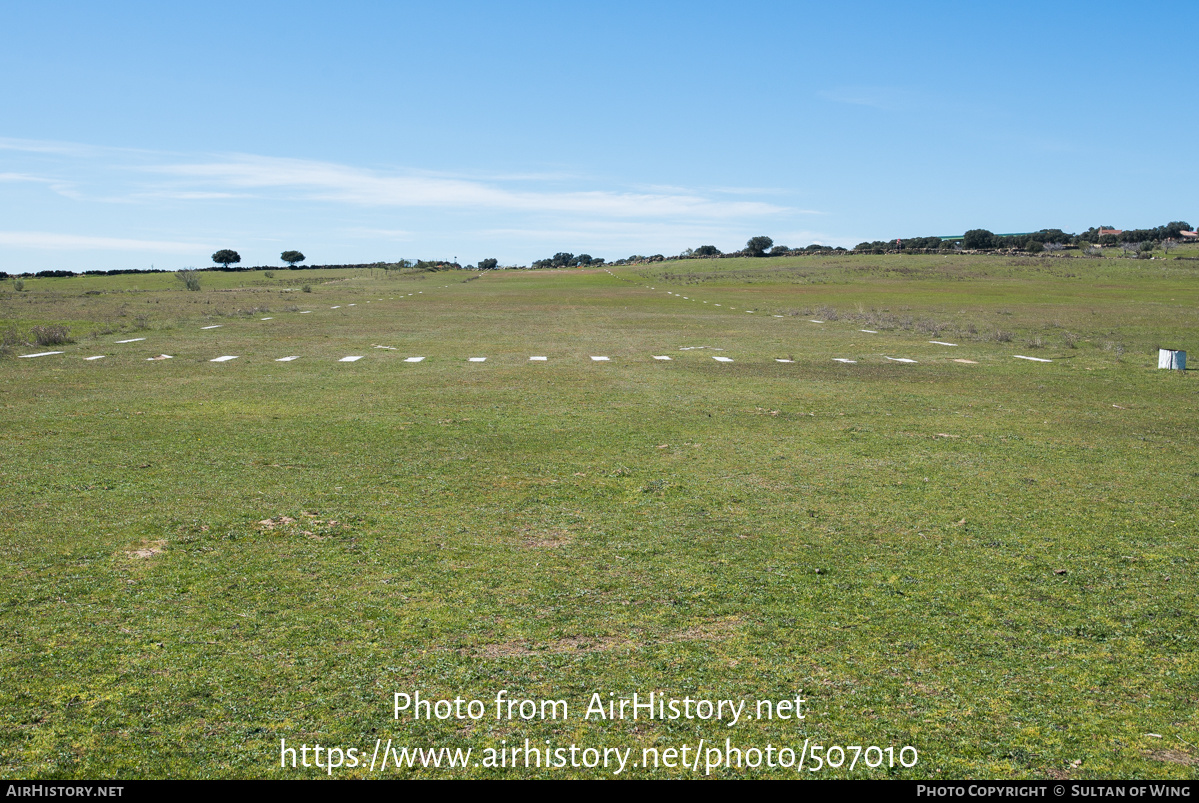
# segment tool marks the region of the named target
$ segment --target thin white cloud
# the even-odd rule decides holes
[[[878,86],[843,86],[817,92],[819,96],[837,103],[865,106],[888,111],[894,111],[909,105],[913,100],[913,94],[908,90],[896,87]]]
[[[43,250],[101,250],[124,251],[159,251],[181,253],[194,252],[205,247],[194,243],[105,237],[98,237],[38,231],[0,231],[0,245]]]
[[[369,206],[476,208],[524,212],[570,212],[611,217],[680,217],[721,218],[772,215],[790,211],[786,207],[754,201],[724,201],[685,191],[668,192],[556,191],[514,191],[477,180],[382,172],[319,161],[243,155],[220,161],[172,164],[145,168],[153,172],[225,188],[291,191],[305,200],[333,201]]]
[[[57,180],[23,173],[7,173],[0,173],[0,182],[26,182],[48,184],[54,184]]]

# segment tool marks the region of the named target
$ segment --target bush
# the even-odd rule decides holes
[[[31,331],[34,343],[39,346],[52,346],[61,345],[73,342],[70,336],[69,328],[59,325],[51,325],[49,326],[34,326]]]
[[[302,286],[302,292],[307,293],[311,293],[312,289],[310,285],[306,284]]]
[[[185,268],[176,272],[176,277],[185,287],[189,291],[200,291],[199,271],[193,268]]]
[[[265,271],[264,276],[269,279],[274,279],[275,275],[274,271]]]
[[[16,279],[14,282],[14,289],[19,292],[24,290],[25,286],[24,281],[20,279]]]

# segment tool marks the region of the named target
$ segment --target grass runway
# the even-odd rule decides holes
[[[0,775],[7,777],[301,777],[325,770],[280,768],[280,741],[370,749],[378,737],[416,746],[485,747],[507,743],[656,748],[731,738],[735,744],[914,745],[921,758],[912,769],[718,769],[718,777],[1192,778],[1199,760],[1196,565],[1197,395],[1193,376],[1155,369],[1157,346],[1199,349],[1199,262],[928,256],[691,260],[587,271],[403,274],[333,270],[203,274],[201,292],[185,292],[170,275],[28,279],[23,293],[0,290],[2,326],[69,325],[75,343],[14,350],[64,354],[0,360],[0,570]],[[800,689],[808,707],[805,721],[581,721],[591,694],[793,699]],[[419,690],[427,697],[568,699],[569,721],[393,721],[393,693]],[[540,777],[544,770],[388,769],[388,777]],[[637,767],[623,774],[692,777],[693,771]],[[611,776],[609,769],[564,768],[554,776]],[[360,766],[335,771],[337,777],[370,777]]]

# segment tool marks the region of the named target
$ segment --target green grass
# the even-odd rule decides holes
[[[1155,370],[1158,345],[1198,350],[1199,262],[887,256],[693,261],[592,271],[384,275],[350,271],[204,274],[202,292],[186,292],[169,275],[27,280],[23,293],[0,289],[0,329],[67,324],[77,340],[56,357],[1,360],[0,562],[0,773],[6,777],[295,777],[323,772],[279,768],[279,741],[371,749],[376,738],[421,747],[513,744],[666,747],[687,743],[915,745],[921,756],[915,769],[834,771],[832,777],[1195,777],[1197,723],[1196,386],[1185,374]],[[793,697],[800,688],[809,705],[803,723],[594,722],[577,719],[592,692],[748,699]],[[419,689],[427,696],[562,698],[571,702],[570,722],[394,722],[391,694]],[[534,769],[386,772],[390,775],[539,775]],[[734,777],[795,775],[765,768],[718,773]],[[554,776],[609,775],[605,770],[557,770]]]

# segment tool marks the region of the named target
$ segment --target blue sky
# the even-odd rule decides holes
[[[564,250],[612,259],[710,244],[732,251],[758,233],[790,246],[957,233],[979,226],[1002,232],[1040,228],[1145,227],[1179,219],[1199,224],[1195,34],[1199,11],[1193,3],[510,3],[55,3],[6,0],[0,17],[0,271],[208,266],[213,250],[233,247],[247,264],[277,264],[282,250],[299,249],[314,263],[457,257],[464,264],[490,256],[517,265]]]

